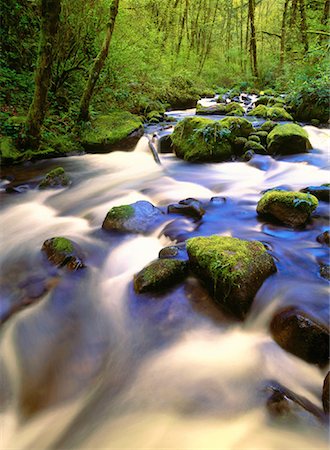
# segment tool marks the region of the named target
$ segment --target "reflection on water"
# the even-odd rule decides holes
[[[285,352],[273,342],[267,330],[272,313],[284,305],[302,305],[323,323],[329,323],[328,284],[319,274],[319,264],[328,260],[328,251],[315,240],[328,226],[328,208],[321,204],[310,224],[298,231],[258,220],[255,210],[261,191],[277,186],[298,190],[309,185],[319,185],[328,181],[328,131],[306,126],[315,149],[309,154],[274,159],[258,155],[248,163],[237,162],[196,165],[177,160],[173,155],[160,155],[162,166],[155,164],[144,137],[134,153],[117,152],[106,155],[89,155],[37,163],[23,168],[5,169],[3,177],[12,175],[29,189],[19,194],[5,194],[6,182],[2,182],[1,275],[0,317],[4,320],[16,309],[12,305],[33,304],[10,317],[2,326],[0,345],[0,443],[2,449],[112,449],[123,448],[238,449],[327,448],[327,434],[322,425],[310,415],[300,412],[297,417],[281,421],[270,418],[265,409],[268,382],[273,379],[321,407],[320,396],[325,372]],[[158,255],[160,249],[174,241],[182,241],[189,236],[216,234],[263,241],[277,262],[278,272],[267,280],[257,294],[246,323],[237,325],[217,308],[199,282],[193,277],[164,293],[138,296],[133,292],[131,280],[134,274]],[[206,212],[200,222],[174,215],[149,236],[113,235],[100,229],[104,217],[112,206],[147,200],[166,211],[166,205],[188,197],[195,197],[202,201]],[[78,274],[60,273],[48,266],[40,251],[43,240],[56,235],[66,236],[78,243],[83,250],[87,268]],[[43,174],[56,165],[62,165],[70,175],[73,184],[68,189],[38,192],[34,187]]]

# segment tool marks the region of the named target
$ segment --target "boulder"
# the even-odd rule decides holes
[[[263,117],[267,117],[267,112],[268,110],[267,106],[260,104],[253,109],[247,114],[248,116]]]
[[[267,131],[265,132],[269,133],[278,125],[275,121],[267,120],[257,129],[261,131]]]
[[[246,152],[248,151],[252,151],[257,154],[267,155],[268,154],[264,146],[254,140],[252,140],[249,138],[247,142],[246,142],[244,146],[244,151]]]
[[[185,261],[173,259],[158,259],[147,266],[134,276],[134,290],[138,293],[142,293],[152,291],[157,291],[162,289],[171,287],[178,282],[183,280],[187,274],[188,266]]]
[[[231,115],[231,116],[235,115],[240,116],[244,115],[245,112],[244,109],[240,103],[236,102],[231,102],[226,105],[226,115]]]
[[[322,244],[325,245],[330,246],[330,239],[329,230],[327,230],[317,236],[317,241]]]
[[[185,243],[183,243],[185,242],[173,245],[164,248],[160,250],[159,254],[159,258],[162,259],[175,259],[179,260],[188,261],[188,256]]]
[[[330,373],[330,372],[328,372],[324,380],[322,395],[322,400],[324,411],[325,413],[329,414],[329,406],[330,400],[329,395],[330,397],[329,391]]]
[[[328,184],[324,184],[320,186],[310,186],[303,189],[300,192],[312,194],[313,195],[319,200],[327,202],[330,202],[330,185]]]
[[[227,105],[223,103],[207,106],[203,106],[199,104],[197,104],[196,110],[196,114],[203,115],[225,115],[227,111],[226,106],[227,108]]]
[[[255,131],[253,126],[251,122],[246,119],[237,117],[226,117],[220,121],[220,123],[222,127],[230,130],[232,139],[233,138],[240,137],[245,137],[247,138],[251,133]]]
[[[166,153],[173,153],[172,141],[171,136],[169,133],[168,135],[164,135],[158,138],[158,152],[163,154]]]
[[[189,198],[184,200],[179,201],[179,203],[169,205],[168,208],[168,213],[180,214],[192,217],[196,219],[200,219],[205,213],[205,211],[203,207],[201,202],[193,198]]]
[[[260,105],[268,105],[269,102],[271,98],[271,96],[266,95],[262,95],[264,96],[261,96],[255,101],[255,105],[256,107]]]
[[[49,261],[54,265],[58,267],[65,267],[71,271],[73,271],[84,268],[85,266],[80,255],[80,251],[75,243],[68,239],[64,237],[55,237],[48,239],[44,242],[41,250],[45,253]]]
[[[39,185],[39,189],[56,188],[64,187],[69,185],[70,184],[70,180],[65,171],[62,167],[57,167],[46,174],[42,180]]]
[[[329,328],[320,323],[306,312],[294,307],[288,307],[276,313],[272,319],[270,326],[270,330],[273,338],[278,345],[288,352],[310,363],[323,366],[328,363],[329,353]]]
[[[283,124],[275,127],[269,134],[267,140],[267,146],[269,154],[282,154],[282,155],[299,153],[308,152],[312,147],[309,141],[307,132],[303,128],[296,124]]]
[[[108,231],[113,231],[137,233],[145,233],[159,224],[160,221],[164,216],[163,212],[147,201],[138,201],[129,205],[122,205],[117,207],[113,207],[107,214],[102,225],[102,228]]]
[[[244,319],[250,308],[256,293],[267,277],[276,271],[276,267],[273,259],[267,252],[262,243],[255,241],[247,241],[231,237],[213,236],[208,237],[199,237],[188,239],[186,244],[191,267],[194,272],[206,285],[213,296],[214,300],[226,310],[239,319]]]
[[[267,118],[271,120],[280,121],[293,121],[293,118],[283,107],[279,106],[275,106],[271,107],[268,107],[267,114]]]
[[[291,227],[297,227],[305,225],[310,218],[312,213],[318,205],[318,200],[312,195],[295,192],[271,190],[265,193],[259,201],[257,205],[257,213],[262,216],[265,216],[272,219],[276,219],[282,223]]]
[[[194,162],[218,162],[230,160],[232,155],[232,148],[229,138],[231,134],[230,130],[220,123],[221,122],[199,117],[190,117],[184,119],[177,124],[172,135],[172,139],[174,150],[176,156],[187,161]]]
[[[253,141],[259,143],[261,142],[260,137],[255,134],[251,134],[248,138],[249,141]]]
[[[86,125],[82,128],[80,138],[81,144],[86,151],[90,153],[107,153],[116,150],[133,150],[141,136],[144,134],[141,118],[126,111],[115,111],[106,115],[102,115],[93,120],[90,125]]]
[[[247,141],[248,140],[244,137],[238,137],[234,139],[233,144],[233,148],[235,155],[242,155],[243,152],[244,154],[244,147]]]
[[[329,281],[330,281],[330,265],[328,264],[320,264],[320,270],[319,272],[321,277]]]
[[[260,142],[265,148],[267,145],[267,140],[268,132],[260,130],[261,131],[257,131],[251,136],[258,136],[260,140]]]

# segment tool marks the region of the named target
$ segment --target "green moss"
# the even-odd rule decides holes
[[[175,152],[178,157],[188,161],[194,162],[223,161],[231,158],[231,145],[229,140],[231,133],[221,122],[198,117],[190,117],[183,120],[176,126],[171,138],[173,143]]]
[[[244,110],[240,109],[234,109],[232,110],[225,115],[230,116],[238,116],[240,117],[244,115]]]
[[[262,142],[261,141],[259,136],[255,134],[253,134],[249,136],[248,139],[249,141],[253,141],[258,143]]]
[[[281,154],[305,152],[312,147],[308,139],[308,133],[300,126],[296,124],[283,124],[275,127],[269,134],[267,138],[267,143],[268,151],[273,154],[277,153]]]
[[[293,118],[284,108],[280,107],[269,107],[267,113],[267,118],[275,120],[286,120],[291,121],[294,119]]]
[[[69,178],[62,167],[57,167],[46,174],[42,181],[40,182],[39,187],[41,189],[52,187],[55,187],[66,186],[70,183],[70,179]]]
[[[260,127],[260,131],[266,131],[268,133],[272,131],[278,124],[274,121],[266,120]]]
[[[108,212],[107,217],[107,218],[115,220],[124,220],[128,219],[134,215],[134,210],[133,206],[129,205],[120,205],[122,206],[114,207]]]
[[[271,97],[268,102],[267,105],[268,106],[274,106],[279,105],[279,107],[283,107],[285,104],[286,103],[285,100],[280,97]]]
[[[55,251],[59,252],[68,253],[68,254],[73,252],[74,251],[74,247],[71,241],[66,238],[62,237],[56,237],[52,239],[52,244]]]
[[[187,272],[187,264],[185,261],[172,259],[158,259],[147,266],[138,273],[134,278],[134,288],[137,293],[141,293],[149,291],[153,291],[170,287],[177,282],[182,280],[185,276]]]
[[[260,105],[267,105],[269,102],[271,98],[270,96],[264,95],[265,96],[261,96],[256,100],[255,105],[256,107]]]
[[[11,160],[17,160],[17,159],[22,157],[22,153],[18,151],[16,147],[15,146],[14,141],[11,137],[3,136],[5,137],[0,137],[0,151],[1,159],[2,161]]]
[[[267,116],[267,112],[268,110],[267,106],[261,104],[257,106],[252,110],[248,113],[248,116],[262,117],[266,117]]]
[[[233,139],[236,137],[248,137],[254,130],[252,123],[247,120],[247,119],[236,117],[227,117],[219,121],[221,125],[221,126],[230,130],[231,134],[231,138]]]
[[[257,208],[257,212],[261,214],[267,214],[270,206],[274,203],[280,203],[285,205],[291,208],[298,208],[306,211],[310,213],[315,210],[318,205],[318,201],[316,197],[310,194],[300,193],[302,192],[281,191],[272,190],[265,193],[258,203]]]
[[[240,103],[236,102],[232,102],[226,105],[226,111],[227,115],[229,115],[235,111],[235,112],[239,112],[238,116],[239,115],[243,115],[244,113],[244,109]]]
[[[252,150],[253,151],[256,153],[261,154],[265,154],[267,153],[265,147],[261,144],[258,142],[249,139],[244,146],[244,151]]]
[[[85,125],[81,132],[81,140],[82,144],[114,144],[129,136],[134,131],[143,126],[142,125],[141,119],[137,116],[125,111],[115,111],[105,115],[99,116],[89,125]]]
[[[262,243],[255,241],[247,241],[231,237],[213,236],[208,237],[199,237],[188,239],[186,245],[189,256],[193,256],[194,260],[197,260],[199,266],[203,271],[207,272],[214,282],[214,289],[219,279],[230,286],[238,284],[240,279],[249,273],[249,266],[252,262],[255,254],[265,253],[266,250]]]

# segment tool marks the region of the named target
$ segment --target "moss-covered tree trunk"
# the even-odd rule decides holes
[[[283,72],[284,63],[285,57],[286,34],[286,23],[289,0],[285,0],[282,19],[281,34],[280,54],[280,71]]]
[[[40,43],[39,45],[37,65],[35,75],[35,87],[33,99],[28,113],[26,125],[26,137],[23,144],[25,148],[30,147],[37,148],[39,144],[41,127],[45,116],[48,92],[50,84],[53,58],[53,50],[58,27],[61,8],[61,0],[41,0],[41,7]]]
[[[248,15],[250,19],[250,28],[251,32],[250,37],[250,49],[251,61],[252,71],[253,75],[257,78],[258,77],[257,56],[256,40],[255,23],[255,0],[249,0],[248,7]]]
[[[115,24],[116,17],[118,12],[119,0],[113,0],[110,7],[109,16],[109,20],[107,26],[106,35],[101,49],[95,60],[90,72],[89,77],[82,96],[80,104],[79,120],[84,121],[89,120],[89,108],[90,104],[96,84],[98,80],[108,54],[110,44]]]

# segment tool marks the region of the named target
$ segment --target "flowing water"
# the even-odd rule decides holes
[[[319,274],[319,265],[328,261],[328,251],[315,240],[328,226],[329,214],[327,205],[321,201],[312,220],[304,229],[295,230],[258,220],[255,209],[262,190],[279,186],[295,190],[329,181],[327,148],[329,131],[307,126],[314,149],[310,154],[278,158],[256,155],[249,163],[235,162],[193,165],[177,159],[172,154],[160,155],[161,165],[156,164],[148,148],[147,137],[142,137],[135,151],[64,158],[36,163],[26,167],[5,170],[3,176],[20,181],[19,193],[6,193],[10,181],[2,180],[1,270],[2,280],[0,312],[3,321],[0,343],[0,448],[5,449],[188,449],[321,449],[329,447],[327,428],[311,415],[300,410],[295,417],[280,420],[270,417],[265,406],[269,393],[267,386],[272,379],[321,407],[322,384],[326,372],[282,350],[270,337],[268,326],[273,312],[285,305],[300,305],[323,323],[329,323],[328,284]],[[162,294],[137,296],[132,289],[132,276],[158,255],[159,250],[170,243],[184,241],[187,237],[212,234],[228,235],[262,241],[276,260],[278,272],[266,280],[255,299],[246,323],[237,323],[225,316],[212,302],[201,284],[194,277]],[[192,196],[204,202],[206,213],[201,221],[171,215],[150,235],[117,235],[101,230],[101,224],[108,210],[113,206],[147,200],[166,211],[167,204]],[[40,251],[43,241],[53,236],[65,236],[76,242],[83,251],[87,269],[73,273],[52,269]],[[62,165],[73,181],[66,189],[41,191],[33,187],[49,169]],[[32,304],[11,315],[21,304]],[[159,126],[149,132],[163,133]]]

